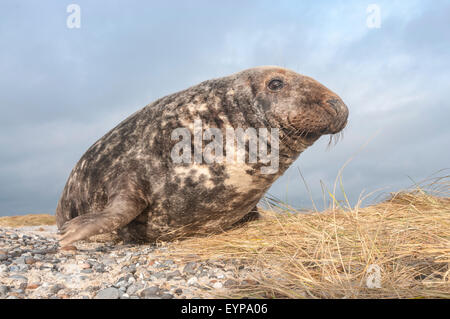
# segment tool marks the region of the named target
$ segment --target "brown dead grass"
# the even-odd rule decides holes
[[[265,211],[262,219],[249,223],[241,228],[201,238],[192,238],[172,244],[166,253],[162,253],[161,258],[190,259],[194,253],[197,260],[239,260],[246,264],[246,268],[254,270],[251,284],[237,286],[219,297],[292,298],[450,298],[450,182],[438,184],[439,191],[427,192],[418,187],[413,191],[404,191],[396,193],[382,203],[364,208],[343,206],[335,201],[329,210],[321,213],[301,214],[292,209],[274,209]],[[51,225],[55,223],[53,215],[28,215],[0,218],[0,226],[14,227],[36,225]],[[374,267],[380,270],[381,283],[380,288],[368,288],[367,283],[372,274]]]
[[[30,214],[28,215],[18,216],[14,216],[0,217],[0,227],[17,227],[30,226],[51,225],[56,225],[55,216],[51,215],[43,214]]]
[[[202,259],[239,259],[255,270],[254,279],[258,284],[250,286],[239,286],[224,297],[289,298],[450,298],[449,268],[450,258],[450,198],[436,197],[419,189],[412,192],[399,192],[380,204],[364,208],[338,209],[312,214],[283,213],[266,211],[262,220],[253,222],[242,228],[204,238],[191,238],[171,247],[170,256],[179,258],[194,253]],[[367,288],[367,281],[372,275],[374,267],[380,267],[381,288]]]

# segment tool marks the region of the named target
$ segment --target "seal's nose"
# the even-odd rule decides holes
[[[335,111],[338,116],[343,111],[343,107],[345,107],[345,104],[339,99],[334,98],[336,99],[331,99],[327,101],[329,106]]]
[[[331,129],[332,133],[335,133],[341,131],[345,126],[347,122],[348,114],[348,109],[344,102],[339,98],[333,98],[328,100],[327,99],[327,103],[330,108],[335,111],[335,115],[336,117]]]

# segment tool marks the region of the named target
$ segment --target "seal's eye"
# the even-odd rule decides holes
[[[272,79],[267,85],[270,90],[274,91],[282,89],[284,86],[284,84],[282,80],[278,79]]]

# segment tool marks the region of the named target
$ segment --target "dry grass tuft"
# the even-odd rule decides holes
[[[28,215],[18,216],[14,216],[0,217],[0,227],[17,227],[30,226],[51,225],[56,225],[55,216],[51,215],[43,214],[30,214]]]
[[[305,214],[265,211],[263,219],[250,223],[242,228],[204,238],[191,238],[172,246],[170,256],[181,258],[195,252],[201,259],[238,259],[255,269],[253,281],[258,284],[237,287],[226,297],[287,298],[450,298],[450,198],[437,197],[419,188],[415,191],[392,194],[390,198],[382,203],[364,208],[337,209],[319,213]],[[379,268],[381,281],[379,289],[374,287],[373,277]]]

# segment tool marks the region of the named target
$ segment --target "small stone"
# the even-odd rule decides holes
[[[106,258],[101,261],[106,265],[113,265],[117,263],[115,259],[113,258]]]
[[[56,294],[61,290],[65,288],[65,286],[61,284],[56,284],[52,286],[49,290],[51,294]]]
[[[225,287],[233,287],[238,285],[238,282],[237,281],[232,279],[229,279],[225,281],[224,286]]]
[[[216,282],[213,284],[213,288],[218,289],[219,289],[223,288],[223,284],[220,282]]]
[[[35,263],[37,261],[32,257],[25,257],[25,264],[31,265]]]
[[[39,284],[30,284],[26,286],[26,289],[33,290],[39,287]]]
[[[160,288],[156,286],[152,286],[154,287],[150,287],[143,290],[140,294],[141,297],[146,299],[158,296],[160,292]]]
[[[128,272],[132,274],[134,274],[136,271],[136,265],[132,264],[134,265],[130,265],[128,268]]]
[[[1,286],[0,287],[0,297],[5,296],[6,296],[7,292],[8,294],[9,288],[10,287],[3,285]]]
[[[184,291],[180,288],[178,288],[173,292],[177,295],[181,295],[183,292]]]
[[[197,263],[195,262],[188,262],[185,266],[183,270],[183,273],[191,274],[192,275],[196,273],[197,267]]]
[[[7,255],[5,254],[0,254],[0,261],[3,261],[8,259]]]
[[[8,267],[9,266],[2,264],[0,266],[0,273],[5,273],[9,271]]]
[[[102,273],[106,272],[105,267],[106,266],[102,264],[98,264],[94,266],[94,270],[97,272]]]
[[[174,297],[173,295],[168,293],[165,293],[161,295],[161,299],[173,299]]]
[[[20,295],[24,293],[24,289],[20,288],[18,289],[10,289],[11,293],[12,294],[16,295]]]
[[[132,295],[136,294],[137,291],[143,288],[143,285],[142,285],[138,283],[130,285],[126,291],[127,294],[131,296]]]
[[[21,282],[19,286],[19,290],[20,290],[24,291],[27,287],[28,286],[27,282]]]
[[[197,277],[191,277],[187,282],[188,285],[193,285],[197,283],[198,281]]]
[[[151,275],[158,279],[160,279],[165,278],[167,274],[165,273],[167,272],[161,271],[159,272],[154,273]]]
[[[119,299],[120,297],[120,293],[118,289],[111,287],[99,291],[95,297],[95,299]]]
[[[127,285],[127,281],[126,281],[123,279],[119,280],[114,286],[117,288],[122,287],[126,287]]]
[[[167,280],[170,280],[174,278],[175,277],[180,277],[181,275],[180,271],[176,270],[176,271],[171,272],[167,274]]]
[[[88,263],[83,263],[79,266],[83,269],[90,269],[91,267],[92,266]]]
[[[25,277],[21,275],[13,275],[8,278],[22,282],[28,282],[28,278]]]
[[[247,286],[247,285],[249,286],[253,286],[258,284],[258,282],[254,280],[250,279],[246,279],[242,281],[242,285]]]
[[[164,261],[160,263],[160,264],[155,267],[159,268],[168,268],[173,265],[175,264],[173,260],[164,260]]]
[[[27,272],[29,270],[29,266],[25,264],[21,264],[19,265],[18,266],[18,272]]]
[[[91,269],[83,269],[79,272],[82,273],[88,274],[93,273],[93,270]]]

